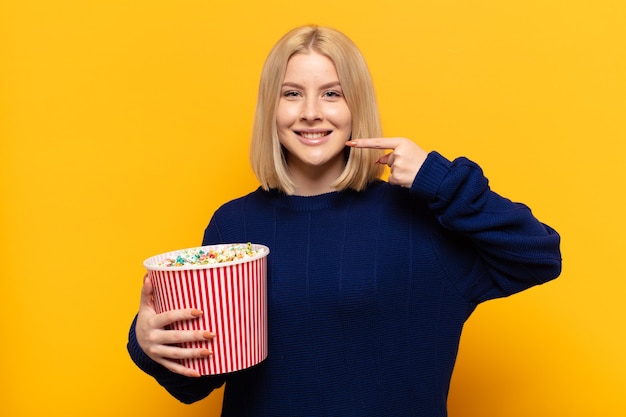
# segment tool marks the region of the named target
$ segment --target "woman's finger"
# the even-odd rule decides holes
[[[153,336],[151,336],[151,342],[154,344],[167,345],[178,344],[186,342],[197,342],[211,340],[217,336],[213,332],[202,330],[159,330],[154,332]]]
[[[180,363],[176,361],[162,358],[155,361],[172,372],[185,376],[190,377],[199,377],[201,376],[199,372],[193,369],[184,366]]]
[[[359,148],[384,149],[394,149],[402,142],[403,138],[360,138],[354,139],[347,142],[346,143],[347,146]]]
[[[151,324],[153,328],[164,328],[170,325],[175,322],[191,320],[197,319],[204,313],[200,310],[194,309],[182,309],[178,310],[172,310],[168,311],[158,314],[154,315],[151,319]]]
[[[386,154],[379,158],[376,162],[378,164],[384,164],[389,166],[390,168],[393,163],[393,152],[389,152],[391,153]]]

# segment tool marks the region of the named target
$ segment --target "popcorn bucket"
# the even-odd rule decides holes
[[[175,309],[193,308],[203,311],[203,315],[195,319],[173,323],[169,328],[177,330],[209,330],[217,335],[212,340],[180,343],[184,347],[209,349],[214,353],[206,358],[180,359],[183,365],[198,371],[202,375],[214,375],[237,371],[256,365],[265,359],[268,353],[267,338],[267,300],[266,291],[267,257],[269,250],[265,245],[247,244],[253,252],[241,258],[233,260],[222,260],[217,263],[187,262],[171,266],[165,266],[170,260],[180,258],[181,254],[198,253],[222,253],[229,248],[246,245],[244,244],[206,246],[170,252],[148,258],[144,263],[154,287],[154,302],[157,313]]]

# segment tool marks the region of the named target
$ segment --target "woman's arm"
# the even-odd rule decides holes
[[[448,244],[439,247],[442,265],[462,293],[473,302],[479,302],[487,299],[506,296],[557,277],[561,271],[560,237],[554,229],[538,221],[525,205],[513,202],[491,191],[487,179],[478,165],[465,158],[459,158],[451,162],[436,152],[427,153],[408,138],[368,138],[349,141],[345,144],[351,147],[385,149],[391,150],[377,162],[390,166],[389,182],[406,188],[426,202],[440,225],[449,232]]]
[[[129,332],[128,351],[132,359],[139,368],[156,379],[171,395],[185,403],[191,403],[206,397],[211,391],[224,383],[223,379],[216,377],[200,377],[197,371],[182,366],[176,359],[195,357],[203,357],[212,353],[204,349],[188,349],[176,346],[176,343],[207,339],[211,339],[214,335],[208,332],[196,331],[183,331],[169,330],[167,326],[176,321],[193,319],[198,317],[202,312],[190,309],[175,310],[159,314],[154,310],[152,298],[152,284],[147,276],[144,281],[139,312],[133,321]]]
[[[464,282],[461,289],[472,301],[480,302],[487,299],[506,296],[557,277],[561,271],[560,237],[555,230],[537,220],[527,206],[513,202],[492,191],[480,167],[466,158],[459,158],[451,162],[435,152],[431,152],[421,167],[412,184],[411,191],[424,199],[442,227],[451,233],[463,251],[454,252],[456,259],[443,259],[442,263],[455,281],[459,282],[470,274],[474,279]]]

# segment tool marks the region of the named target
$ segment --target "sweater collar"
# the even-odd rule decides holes
[[[265,195],[275,206],[295,211],[309,211],[322,210],[328,208],[335,207],[341,204],[345,200],[346,196],[351,191],[342,191],[332,192],[311,196],[307,196],[287,195],[280,191],[274,189],[264,193]]]
[[[259,187],[258,191],[275,206],[295,211],[313,211],[336,207],[345,204],[360,193],[351,189],[310,196],[306,196],[288,195],[278,190],[274,189],[266,191]],[[380,185],[382,181],[376,181],[368,186],[364,192]]]

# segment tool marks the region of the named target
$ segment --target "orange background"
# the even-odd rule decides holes
[[[357,41],[369,63],[377,88],[386,135],[408,137],[451,158],[464,155],[480,163],[497,191],[531,206],[536,215],[562,233],[564,270],[560,279],[515,296],[481,305],[467,324],[450,393],[450,417],[577,417],[626,415],[626,362],[624,237],[626,233],[623,204],[626,126],[626,2],[622,0],[577,0],[319,1],[311,3],[280,1],[20,0],[0,2],[0,221],[2,342],[0,346],[0,415],[15,417],[57,414],[67,416],[218,416],[220,392],[192,406],[181,405],[133,365],[125,351],[127,329],[138,305],[144,259],[156,253],[199,244],[204,228],[216,206],[257,187],[248,165],[248,142],[262,61],[277,38],[295,25],[314,23],[336,27]]]

